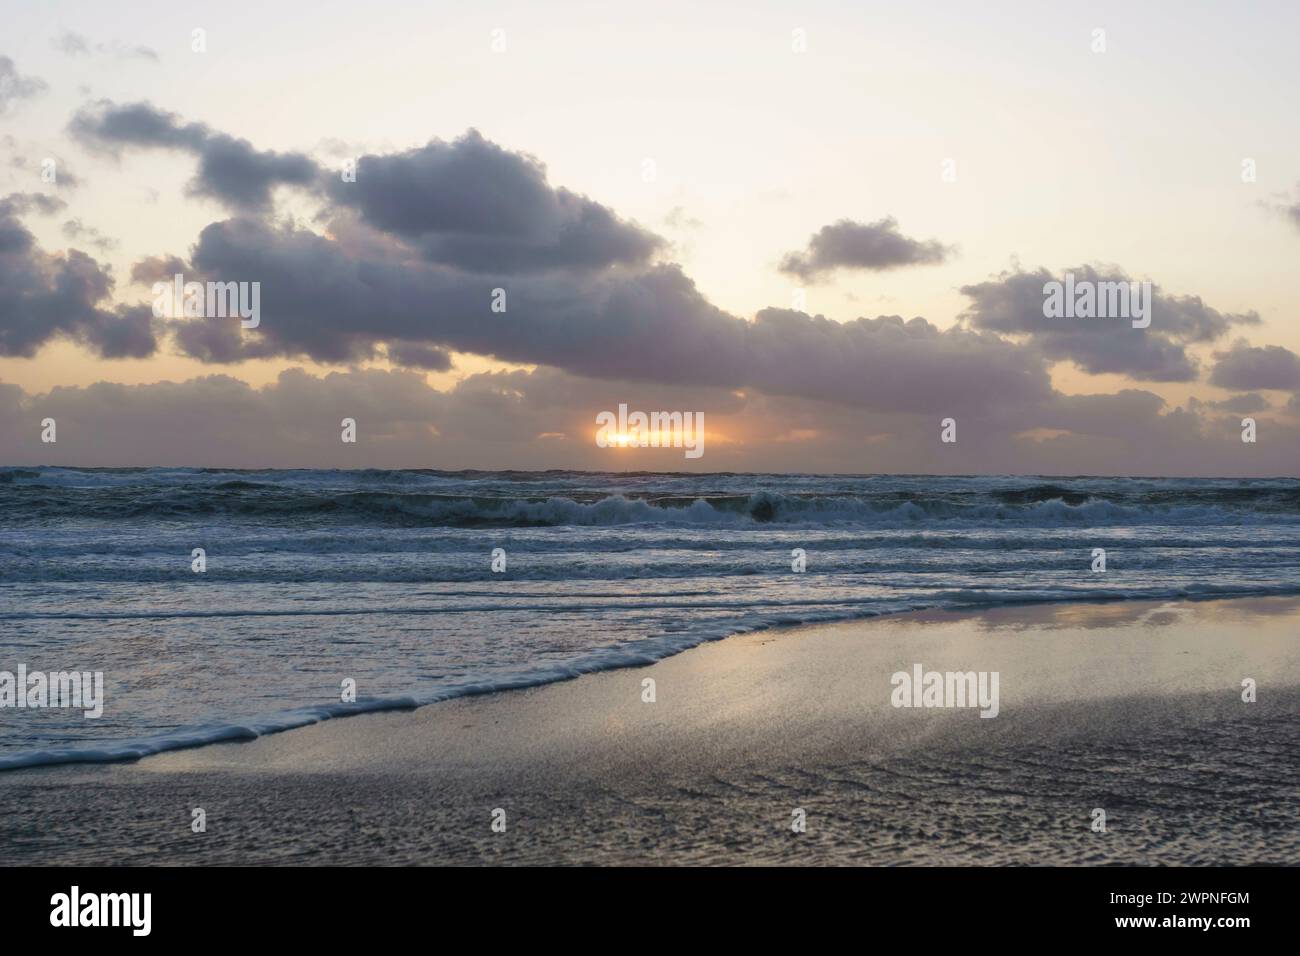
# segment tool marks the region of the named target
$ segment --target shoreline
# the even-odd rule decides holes
[[[533,673],[507,677],[490,686],[478,684],[441,690],[425,697],[403,696],[362,701],[352,705],[334,704],[308,705],[213,726],[177,730],[152,737],[105,741],[80,747],[6,755],[0,752],[0,779],[13,772],[46,768],[127,764],[170,753],[229,744],[245,743],[342,719],[378,714],[408,712],[460,699],[528,690],[576,680],[589,675],[648,667],[709,644],[756,634],[781,634],[813,628],[848,626],[936,613],[967,615],[1026,607],[1148,604],[1173,601],[1186,604],[1246,600],[1300,600],[1300,594],[1259,593],[1224,596],[1196,595],[1173,598],[1080,597],[1076,599],[1038,598],[954,607],[926,607],[789,622],[778,622],[701,636],[686,643],[654,643],[668,634],[621,649],[627,651],[622,659],[594,662],[589,659],[612,650],[603,647],[567,667],[567,672],[558,675]]]
[[[644,667],[619,668],[521,690],[461,697],[413,710],[377,712],[233,743],[170,751],[129,763],[28,768],[0,773],[0,796],[13,811],[0,828],[0,862],[296,863],[427,862],[865,862],[1045,862],[1293,862],[1300,852],[1297,806],[1300,776],[1292,742],[1300,725],[1300,597],[1191,601],[1121,601],[1007,605],[964,611],[919,611],[853,621],[753,631],[698,645]],[[927,669],[1000,672],[1002,709],[994,720],[964,710],[914,710],[890,706],[890,674],[919,663]],[[1111,833],[1092,833],[1089,813],[1110,806]],[[1258,680],[1258,702],[1240,700],[1242,677]],[[189,813],[204,807],[209,829],[191,833]],[[789,831],[790,813],[806,810],[807,833]],[[506,813],[506,833],[489,829],[495,808]],[[655,703],[642,702],[646,678],[655,680]],[[90,828],[97,840],[72,839]]]

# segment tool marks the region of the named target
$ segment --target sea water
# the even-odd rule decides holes
[[[651,662],[705,641],[775,625],[1028,601],[1200,597],[1300,593],[1300,482],[1292,479],[1168,479],[505,472],[122,469],[32,468],[0,468],[0,671],[103,672],[103,714],[91,721],[74,709],[0,708],[0,769],[54,762],[118,759],[212,741],[247,737],[357,711],[424,704],[455,696],[539,684],[593,671]],[[1106,550],[1105,572],[1096,571],[1095,549]],[[205,571],[193,571],[197,548],[203,548]]]

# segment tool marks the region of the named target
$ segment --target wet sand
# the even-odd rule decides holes
[[[438,703],[418,710],[349,717],[250,741],[168,753],[125,764],[27,769],[0,774],[0,863],[301,863],[1120,864],[1297,863],[1300,850],[1300,598],[1261,598],[1218,601],[1035,605],[964,612],[924,612],[866,621],[753,633],[705,645],[650,666],[593,674],[559,684]],[[978,709],[893,707],[891,675],[917,665],[940,672],[998,672],[998,715],[981,719]],[[206,833],[191,832],[195,807],[206,811]],[[1257,701],[1242,701],[1244,678],[1257,681]],[[1106,832],[1092,829],[1097,808],[1106,811]],[[491,828],[497,809],[504,811],[505,832]],[[644,700],[646,679],[654,681],[654,703]],[[802,809],[807,832],[791,829]]]

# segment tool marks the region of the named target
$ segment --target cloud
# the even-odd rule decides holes
[[[20,101],[34,97],[45,91],[49,87],[44,81],[36,77],[25,77],[19,74],[13,60],[6,56],[0,56],[0,115],[5,115],[13,105]]]
[[[85,37],[70,30],[64,30],[51,41],[54,48],[70,56],[90,55],[90,43]]]
[[[1228,350],[1215,353],[1216,362],[1209,377],[1210,383],[1223,388],[1240,391],[1250,391],[1259,389],[1300,390],[1300,356],[1288,349],[1278,346],[1252,347],[1239,340]]]
[[[1288,197],[1285,193],[1275,194],[1268,199],[1259,201],[1258,206],[1272,213],[1285,217],[1295,228],[1300,229],[1300,188],[1298,186],[1294,196]]]
[[[953,250],[935,240],[919,241],[903,235],[894,217],[886,217],[874,223],[864,224],[845,219],[824,227],[811,237],[806,251],[788,253],[779,264],[780,271],[811,281],[835,269],[861,269],[879,271],[912,265],[939,264],[944,262]]]
[[[109,271],[83,252],[48,253],[37,246],[34,236],[19,219],[30,211],[53,213],[63,208],[63,201],[40,195],[16,194],[0,200],[0,355],[30,357],[49,340],[61,336],[76,340],[105,358],[152,356],[157,347],[149,307],[108,306],[114,283]]]
[[[187,264],[178,257],[174,256],[147,257],[133,264],[131,274],[132,283],[151,286],[156,282],[171,282],[176,274],[184,275],[188,268]]]
[[[185,123],[177,114],[162,111],[145,102],[121,105],[105,99],[77,111],[69,125],[70,134],[87,146],[115,153],[124,147],[173,149],[197,156],[200,165],[189,187],[192,195],[209,197],[238,212],[257,212],[269,209],[274,189],[282,185],[313,187],[321,173],[315,162],[304,154],[257,150],[246,140],[215,131],[200,123]]]
[[[1217,410],[1242,414],[1266,411],[1271,408],[1270,403],[1260,394],[1253,392],[1234,396],[1224,400],[1204,403],[1210,407]]]
[[[363,223],[413,244],[426,259],[474,272],[514,273],[557,268],[596,270],[615,265],[642,265],[665,244],[661,238],[619,218],[605,206],[547,182],[545,167],[531,156],[503,149],[472,129],[454,142],[432,141],[422,147],[388,155],[364,155],[357,161],[355,182],[346,182],[339,176],[330,181],[329,196],[339,207],[356,209]]]
[[[203,319],[173,323],[181,350],[209,362],[236,362],[256,357],[305,356],[328,364],[374,358],[383,342],[418,343],[525,364],[542,364],[593,377],[685,385],[752,386],[774,393],[879,407],[953,408],[1036,401],[1049,392],[1046,371],[1039,356],[999,337],[962,329],[942,331],[926,321],[889,316],[842,323],[787,310],[764,309],[750,323],[712,306],[677,265],[659,265],[640,272],[487,276],[420,261],[412,262],[289,226],[273,226],[253,219],[232,219],[205,227],[190,259],[196,273],[212,281],[261,281],[261,324],[257,330],[240,330],[238,321]],[[492,311],[493,288],[506,290],[506,312]]]
[[[430,434],[442,441],[438,459],[482,466],[609,467],[587,440],[595,412],[625,402],[707,411],[723,437],[710,465],[863,471],[879,466],[912,471],[1058,470],[1062,462],[1077,473],[1131,469],[1172,473],[1229,472],[1297,459],[1295,447],[1207,466],[1206,441],[1222,439],[1227,453],[1241,454],[1207,404],[1170,409],[1159,396],[1137,389],[1099,396],[1064,396],[1050,386],[1049,362],[1069,358],[1091,371],[1124,371],[1153,380],[1189,380],[1199,368],[1187,350],[1259,318],[1219,313],[1194,297],[1157,294],[1151,329],[1086,320],[1048,324],[1041,311],[1047,271],[1010,273],[963,290],[972,304],[954,329],[891,314],[843,321],[772,307],[746,319],[714,306],[678,265],[659,260],[663,240],[594,201],[551,184],[537,159],[493,145],[476,132],[387,155],[361,156],[353,183],[314,164],[285,176],[276,155],[151,106],[100,104],[81,110],[71,124],[75,134],[108,150],[139,146],[180,150],[200,157],[195,191],[221,197],[237,214],[206,226],[185,255],[163,254],[135,263],[131,280],[147,285],[181,272],[190,280],[260,283],[260,326],[242,330],[238,319],[179,319],[160,324],[181,353],[217,365],[280,357],[340,365],[387,359],[396,371],[361,370],[317,379],[297,369],[262,390],[216,375],[186,385],[258,432],[257,442],[195,426],[205,456],[235,447],[252,462],[339,465],[335,425],[321,426],[319,416],[349,415],[350,391],[381,397],[367,411],[367,434],[402,435],[408,446],[389,445],[366,465],[423,466]],[[449,370],[453,352],[484,356],[534,369],[469,376],[445,392],[427,387],[424,373]],[[320,204],[312,227],[270,216],[272,191],[285,183],[302,187]],[[813,239],[801,265],[815,274],[851,260],[863,269],[886,260]],[[96,391],[98,403],[192,402],[189,392],[170,391]],[[936,442],[938,421],[958,417],[963,443],[960,456]],[[213,171],[251,168],[242,191]],[[1085,279],[1123,275],[1087,266],[1074,271]],[[900,237],[892,219],[871,228]],[[240,160],[228,161],[220,147],[234,143]],[[325,437],[302,444],[308,425]],[[192,446],[158,446],[170,456]],[[75,414],[91,415],[88,398]]]
[[[1258,323],[1256,314],[1222,314],[1192,296],[1154,295],[1152,328],[1140,331],[1105,320],[1047,320],[1042,313],[1045,271],[1011,273],[961,290],[972,300],[961,328],[942,333],[923,320],[882,317],[846,323],[768,309],[749,322],[711,306],[678,266],[653,262],[664,241],[589,199],[548,183],[543,165],[531,156],[503,149],[472,130],[457,140],[358,159],[355,182],[327,173],[299,154],[274,154],[141,102],[120,107],[104,101],[77,113],[70,126],[76,136],[98,144],[178,148],[201,156],[196,191],[220,197],[243,214],[205,227],[191,255],[192,267],[208,280],[261,282],[263,324],[255,335],[211,319],[174,324],[180,350],[204,361],[224,363],[279,356],[331,363],[366,361],[390,351],[418,367],[442,369],[445,351],[462,351],[602,377],[692,383],[714,381],[854,404],[886,403],[888,395],[863,383],[864,376],[908,390],[909,376],[932,375],[933,407],[974,392],[989,369],[999,369],[1013,395],[1032,401],[1046,392],[1046,361],[1070,360],[1091,373],[1124,373],[1145,381],[1190,381],[1200,372],[1187,346],[1214,341],[1234,326]],[[806,278],[839,267],[876,268],[945,260],[946,246],[903,237],[892,217],[867,225],[844,220],[813,235],[807,252],[788,256],[782,267]],[[273,187],[287,182],[315,190],[328,235],[264,221]],[[1081,266],[1079,279],[1128,280],[1121,272]],[[505,290],[509,307],[499,314],[490,308],[496,289]],[[952,355],[954,343],[973,350],[968,365]],[[865,376],[844,370],[849,358],[864,363]]]
[[[44,155],[37,159],[25,153],[11,152],[5,162],[11,168],[32,176],[30,181],[39,180],[44,188],[48,187],[63,190],[74,190],[85,184],[80,176],[74,174],[64,160],[59,156]],[[0,150],[18,150],[18,144],[15,138],[11,136],[0,137]],[[35,150],[34,146],[28,144],[24,150]]]
[[[718,388],[611,382],[544,369],[474,374],[446,389],[431,388],[420,371],[358,369],[319,375],[295,368],[283,371],[275,381],[258,388],[226,375],[138,385],[100,383],[33,394],[0,382],[0,464],[183,465],[194,467],[386,467],[549,468],[745,471],[960,473],[1019,471],[1032,474],[1278,474],[1294,472],[1300,457],[1300,428],[1270,422],[1266,439],[1243,455],[1239,425],[1207,416],[1194,405],[1170,409],[1152,393],[1130,389],[1114,395],[1052,396],[1004,421],[958,411],[958,444],[941,445],[937,417],[907,412],[880,412]],[[600,449],[595,446],[595,415],[623,401],[635,408],[702,411],[706,422],[706,455],[697,463],[686,462],[679,449]],[[42,445],[37,424],[46,416],[58,420],[59,444]],[[358,421],[358,444],[339,442],[340,421],[346,416]],[[1056,430],[1056,437],[1044,440],[1017,436],[1016,431],[1037,425]]]
[[[333,445],[339,445],[339,423],[343,417],[356,417],[371,448],[427,447],[437,394],[426,387],[420,374],[371,370],[315,377],[297,369],[282,371],[277,381],[260,389],[228,376],[210,376],[187,381],[130,385],[102,382],[83,387],[57,387],[39,397],[0,392],[0,404],[8,398],[10,409],[0,411],[0,430],[9,420],[7,439],[18,443],[8,455],[29,455],[28,461],[78,461],[111,463],[135,460],[177,464],[250,465],[254,462],[284,463],[309,459],[324,465],[345,461],[328,457]],[[60,439],[57,446],[41,446],[25,416],[55,417]]]
[[[158,63],[160,58],[157,52],[151,48],[141,45],[130,46],[116,41],[111,44],[90,42],[85,36],[65,29],[52,40],[52,47],[69,56],[111,55],[121,59],[143,59]]]
[[[245,214],[205,227],[190,255],[192,278],[260,283],[262,326],[242,331],[237,320],[196,319],[170,323],[181,352],[210,363],[236,363],[255,358],[306,358],[334,365],[390,357],[399,364],[444,371],[453,350],[601,378],[692,385],[710,384],[879,409],[909,408],[936,411],[1040,401],[1050,393],[1046,362],[1069,358],[1090,372],[1120,372],[1156,381],[1187,381],[1199,374],[1187,345],[1215,340],[1234,325],[1258,322],[1253,314],[1225,316],[1194,298],[1156,294],[1154,326],[1145,332],[1089,321],[1047,323],[1042,314],[1044,271],[1009,274],[962,290],[973,301],[960,327],[943,332],[925,320],[886,316],[843,322],[772,308],[747,321],[711,305],[678,266],[651,261],[661,241],[591,200],[549,185],[542,165],[525,154],[507,151],[471,131],[457,140],[358,160],[355,183],[339,177],[318,184],[327,235]],[[839,264],[876,265],[942,258],[943,248],[906,239],[890,218],[868,227],[843,222],[814,236],[804,268],[814,271]],[[143,104],[79,114],[72,126],[83,134],[118,144],[155,144],[204,152],[218,134]],[[1085,266],[1076,271],[1084,278],[1120,277]],[[491,308],[498,288],[507,296],[504,313]],[[163,279],[181,262],[176,257],[154,280]],[[264,156],[240,140],[245,155]],[[252,177],[263,186],[277,177]]]
[[[695,230],[703,227],[703,222],[687,213],[684,207],[679,205],[674,207],[664,216],[663,221],[665,225],[672,229],[683,230]]]
[[[532,157],[500,148],[473,130],[451,143],[434,140],[422,147],[385,155],[364,154],[357,160],[355,182],[327,172],[306,154],[257,150],[248,142],[143,102],[121,105],[105,99],[77,111],[68,127],[74,138],[94,148],[116,152],[125,147],[171,149],[196,155],[200,163],[190,193],[215,199],[237,213],[267,212],[276,186],[288,185],[326,194],[334,216],[351,212],[364,224],[427,260],[471,272],[517,273],[557,269],[598,270],[617,265],[643,265],[666,244],[660,237],[618,217],[605,206],[547,182],[544,166]]]
[[[451,358],[446,351],[417,343],[397,341],[387,343],[386,354],[389,361],[395,365],[402,367],[444,372],[450,370],[452,366]]]
[[[1198,296],[1170,296],[1153,286],[1150,327],[1135,330],[1129,321],[1113,318],[1047,318],[1044,314],[1044,284],[1057,279],[1041,267],[1037,272],[1012,271],[990,281],[961,287],[961,292],[971,300],[961,320],[973,328],[1006,335],[1022,336],[1048,359],[1072,361],[1086,372],[1127,374],[1136,379],[1151,381],[1192,381],[1199,375],[1199,362],[1187,351],[1187,346],[1215,341],[1235,326],[1259,324],[1259,316],[1253,312],[1240,314],[1222,313],[1204,304]],[[1119,269],[1084,265],[1069,270],[1077,282],[1129,282],[1129,277]]]
[[[63,235],[71,241],[80,241],[93,246],[103,252],[109,251],[117,247],[118,242],[114,239],[103,234],[97,228],[85,225],[78,217],[64,222],[61,228]]]
[[[38,193],[13,193],[0,200],[0,214],[12,216],[21,216],[32,212],[36,212],[43,215],[52,215],[61,211],[67,207],[67,203],[60,198]]]

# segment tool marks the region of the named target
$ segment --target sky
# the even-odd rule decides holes
[[[0,43],[0,465],[337,467],[1284,476],[1300,472],[1300,129],[1293,120],[1300,69],[1292,50],[1300,9],[1289,3],[781,3],[167,4],[162,8],[48,1],[11,7]],[[1151,325],[1136,329],[1124,318],[1048,318],[1042,286],[1069,273],[1083,280],[1152,282]],[[618,408],[703,414],[706,452],[598,445],[597,415]],[[260,321],[155,311],[154,284],[179,272],[189,281],[258,283]],[[340,441],[343,418],[356,420],[357,442]],[[57,422],[57,442],[41,441],[47,417]]]

